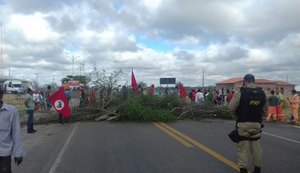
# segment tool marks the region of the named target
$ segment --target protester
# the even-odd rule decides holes
[[[33,107],[35,107],[35,111],[38,111],[40,108],[40,93],[37,91],[35,91],[32,95],[34,102],[35,106]]]
[[[42,111],[46,111],[46,100],[44,94],[44,92],[42,91],[39,96],[40,104],[40,110]]]
[[[228,94],[227,100],[226,98],[227,103],[231,103],[230,102],[234,96],[235,91],[233,89],[229,95]]]
[[[121,90],[122,100],[123,101],[127,100],[128,98],[128,90],[126,86],[123,86]]]
[[[283,94],[279,92],[279,90],[276,91],[276,92],[278,100],[278,105],[277,103],[276,108],[277,120],[281,121],[281,119],[282,121],[284,117],[283,112],[283,108],[284,98]]]
[[[269,96],[268,101],[269,104],[268,109],[268,114],[266,120],[266,122],[270,122],[271,115],[273,118],[274,123],[277,119],[276,118],[277,114],[276,116],[276,106],[278,103],[278,98],[273,94],[275,94],[274,90],[271,90],[271,96]]]
[[[90,89],[88,95],[88,102],[90,107],[94,107],[96,102],[96,91],[93,87],[91,88]]]
[[[169,94],[169,90],[167,86],[164,91],[164,95],[167,96]]]
[[[20,127],[19,114],[17,110],[14,106],[7,104],[3,102],[3,91],[0,87],[0,133],[0,173],[11,173],[11,158],[13,153],[14,155],[14,162],[18,165],[22,164],[24,154],[23,147],[22,147]]]
[[[192,99],[190,100],[194,102],[196,97],[196,93],[194,88],[191,89],[193,90],[189,93],[189,98]]]
[[[142,85],[138,85],[138,89],[140,94],[143,95],[144,93],[144,89]]]
[[[154,95],[155,91],[154,84],[151,84],[151,85],[149,89],[149,95]]]
[[[195,102],[198,103],[203,103],[204,101],[204,95],[201,91],[201,89],[198,89],[198,91],[195,96]]]
[[[72,99],[71,94],[72,93],[70,88],[69,88],[65,90],[65,93],[67,97],[68,103],[71,104],[72,103]]]
[[[226,95],[224,97],[224,104],[225,102],[228,106],[229,101],[228,103],[227,99],[228,101],[228,97],[231,93],[230,90],[226,90]]]
[[[238,165],[240,169],[240,173],[248,173],[247,169],[248,165],[248,152],[249,150],[253,158],[254,169],[254,173],[260,173],[262,164],[262,149],[260,141],[262,117],[267,108],[266,100],[266,96],[263,90],[255,86],[255,77],[251,74],[245,75],[243,80],[244,86],[238,91],[236,93],[231,101],[228,106],[229,110],[234,111],[237,117],[237,122],[236,126],[239,137],[239,141],[237,145],[238,155]]]
[[[287,99],[291,106],[292,110],[292,116],[294,120],[293,124],[297,126],[299,125],[298,117],[299,101],[299,97],[296,91],[297,90],[292,90],[292,97],[291,101],[288,97]]]
[[[80,98],[79,107],[84,107],[86,104],[86,95],[84,89],[85,88],[80,88]]]
[[[66,118],[60,113],[59,112],[59,117],[58,122],[63,125],[63,124],[67,123],[65,124],[68,124],[70,118]],[[70,95],[69,88],[65,89],[64,90],[64,92],[66,96],[67,102],[68,106],[70,102],[69,103],[70,99],[71,96]],[[63,88],[65,87],[61,87]]]
[[[47,89],[45,96],[46,101],[47,111],[50,112],[50,110],[52,107],[51,102],[50,104],[49,98],[51,94],[51,86],[49,85],[48,84]]]
[[[207,90],[207,93],[205,95],[205,99],[206,97],[205,102],[205,103],[210,104],[214,104],[214,96],[211,90]]]
[[[26,108],[26,112],[28,117],[27,124],[27,133],[35,133],[36,131],[33,127],[34,116],[35,104],[34,100],[33,99],[33,93],[32,89],[28,88],[27,91],[28,94],[26,95],[26,99],[24,103]]]

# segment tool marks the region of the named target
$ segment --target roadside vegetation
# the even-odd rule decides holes
[[[168,122],[185,119],[200,120],[206,118],[216,118],[233,120],[235,118],[233,113],[228,111],[227,106],[216,106],[211,100],[200,104],[196,104],[192,102],[187,98],[182,100],[177,94],[172,94],[160,96],[145,94],[134,91],[130,88],[126,87],[120,87],[118,84],[122,77],[122,70],[108,72],[104,70],[99,70],[94,66],[94,70],[90,73],[83,76],[79,76],[86,84],[93,87],[86,87],[82,90],[86,93],[80,96],[80,105],[72,107],[72,111],[71,122],[82,121],[101,121],[105,120],[122,122],[126,121],[145,122],[154,122],[159,121],[164,122]],[[19,111],[21,118],[26,121],[24,102],[25,96],[18,97],[17,95],[7,94],[4,97],[5,102],[16,106]],[[46,123],[57,122],[58,113],[53,110],[50,112],[44,112],[38,111],[35,113],[36,123]],[[287,115],[289,116],[289,105],[285,104],[284,108]],[[70,75],[66,78],[61,81],[70,80]],[[78,100],[80,95],[75,94]],[[39,86],[37,82],[35,86]],[[147,86],[144,82],[143,85]],[[73,91],[77,93],[79,91]]]

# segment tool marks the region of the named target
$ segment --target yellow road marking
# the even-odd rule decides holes
[[[172,137],[176,140],[184,145],[189,148],[193,147],[193,145],[192,145],[180,137],[176,135],[169,130],[159,124],[154,122],[153,124],[167,134]]]
[[[227,165],[238,171],[239,171],[239,168],[237,164],[228,159],[223,156],[212,150],[195,140],[189,137],[173,128],[169,126],[164,123],[158,123],[162,126],[166,128],[182,138],[199,148],[221,161]]]

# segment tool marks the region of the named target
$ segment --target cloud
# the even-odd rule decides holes
[[[71,6],[72,2],[71,0],[63,0],[59,1],[45,0],[41,1],[37,0],[26,0],[22,1],[14,0],[10,0],[5,2],[7,6],[11,7],[12,9],[18,13],[25,14],[31,14],[36,12],[40,12],[45,13],[55,11],[62,8],[63,6],[67,4]]]
[[[53,32],[49,29],[48,23],[44,20],[41,14],[36,13],[35,15],[26,16],[18,15],[12,15],[11,18],[11,24],[20,29],[27,41],[32,42],[41,42],[50,40],[54,39],[58,39],[59,35],[57,33]]]
[[[288,74],[290,82],[300,85],[299,73],[300,39],[300,24],[298,20],[300,13],[298,9],[300,2],[296,0],[260,1],[244,1],[232,0],[226,1],[190,0],[186,1],[162,0],[123,1],[119,0],[107,1],[72,1],[68,0],[52,1],[25,0],[23,1],[11,0],[0,4],[0,20],[3,24],[3,57],[4,63],[0,66],[6,71],[9,66],[13,70],[12,76],[20,69],[32,74],[39,72],[44,79],[51,78],[54,72],[57,80],[65,74],[70,74],[72,65],[72,56],[76,57],[74,61],[75,73],[79,74],[79,63],[85,63],[87,72],[91,71],[94,65],[110,70],[123,69],[125,74],[130,77],[130,68],[136,69],[137,77],[147,83],[157,83],[160,77],[175,77],[188,85],[200,85],[202,78],[202,70],[205,69],[206,84],[213,84],[218,81],[230,77],[241,76],[250,72],[258,76],[272,79],[285,80]]]

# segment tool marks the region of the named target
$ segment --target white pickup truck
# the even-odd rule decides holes
[[[3,87],[4,85],[4,91],[5,89],[6,93],[23,93],[24,91],[24,90],[22,86],[22,82],[19,80],[7,80],[6,82],[5,80]]]

